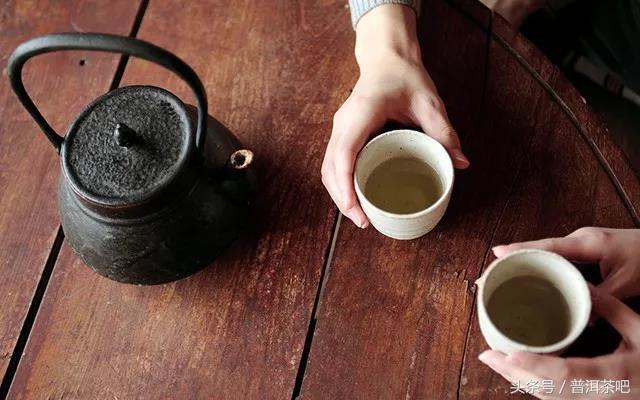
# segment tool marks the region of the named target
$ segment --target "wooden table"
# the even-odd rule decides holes
[[[473,167],[458,174],[451,205],[441,224],[424,238],[407,242],[389,240],[372,229],[360,230],[340,217],[320,182],[320,166],[331,126],[332,114],[346,98],[358,75],[352,55],[353,37],[345,0],[301,1],[97,1],[0,1],[0,56],[4,62],[17,43],[39,34],[58,31],[101,31],[141,37],[177,53],[200,74],[210,97],[209,112],[229,126],[257,156],[260,187],[251,229],[220,259],[196,276],[163,286],[141,287],[115,283],[93,273],[71,252],[59,227],[55,199],[58,165],[57,156],[10,91],[4,68],[0,87],[0,291],[4,299],[0,308],[0,397],[70,399],[194,398],[283,399],[511,398],[509,385],[475,358],[486,346],[478,330],[474,308],[474,281],[492,260],[490,248],[499,243],[566,234],[581,226],[637,227],[640,222],[640,182],[600,121],[591,113],[578,93],[536,49],[475,0],[426,1],[420,24],[426,64],[443,97]],[[188,90],[167,72],[140,60],[121,61],[116,55],[69,51],[43,56],[27,65],[25,82],[55,128],[62,131],[88,102],[110,88],[132,84],[152,84],[172,90],[191,103]],[[574,353],[602,352],[615,339],[606,326],[586,333]]]

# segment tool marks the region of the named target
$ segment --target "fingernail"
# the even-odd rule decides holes
[[[491,350],[485,350],[485,351],[481,353],[478,357],[479,360],[485,364],[490,366],[494,364],[494,360],[493,351]]]
[[[364,229],[369,225],[369,223],[367,219],[361,214],[360,214],[356,217],[358,222],[357,224],[359,228]]]
[[[352,211],[348,211],[343,214],[352,221],[357,226],[359,226],[359,222],[354,212]]]
[[[355,225],[362,229],[364,229],[369,226],[367,225],[369,224],[367,219],[362,215],[355,210],[351,210],[348,214],[348,217],[353,221]]]
[[[356,226],[362,229],[364,229],[367,225],[366,221],[362,219],[362,218],[355,210],[351,210],[344,214],[346,215]]]
[[[492,253],[493,251],[494,255],[499,256],[495,253],[498,251],[502,250],[507,246],[503,245],[497,245],[492,248]]]
[[[469,161],[460,150],[455,150],[454,153],[454,158],[467,166],[471,164],[470,163]]]

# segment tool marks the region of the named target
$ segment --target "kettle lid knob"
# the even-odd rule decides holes
[[[124,147],[130,147],[135,143],[136,139],[136,132],[125,124],[123,123],[117,123],[114,133],[114,138],[119,146]]]
[[[193,69],[171,52],[139,39],[115,35],[92,33],[60,33],[33,38],[19,45],[10,56],[7,71],[15,94],[43,131],[61,157],[63,173],[76,195],[96,209],[108,208],[118,213],[145,205],[152,199],[158,199],[160,193],[176,193],[174,182],[184,181],[182,170],[191,163],[192,156],[202,158],[207,130],[207,100],[204,86]],[[90,104],[72,124],[64,138],[55,131],[37,108],[24,86],[22,79],[23,66],[31,57],[61,50],[104,51],[138,57],[159,65],[173,72],[188,84],[196,100],[197,112],[194,129],[184,105],[177,97],[162,89],[150,86],[131,86],[111,91]]]
[[[85,109],[71,126],[62,145],[61,155],[64,172],[75,192],[83,198],[97,205],[122,206],[143,203],[173,184],[187,165],[195,147],[192,122],[184,104],[170,92],[160,88],[149,86],[129,86],[114,90],[98,98]]]

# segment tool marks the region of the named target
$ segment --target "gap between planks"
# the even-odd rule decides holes
[[[497,232],[501,225],[502,219],[509,203],[516,183],[520,175],[524,161],[521,161],[518,166],[510,185],[505,201],[498,217],[492,231],[485,254],[482,261],[480,270],[477,278],[482,276],[486,266],[487,260],[492,250],[492,246]],[[467,349],[470,338],[472,323],[473,325],[474,310],[476,306],[477,296],[473,296],[470,312],[467,325],[467,331],[463,348],[463,357],[461,362],[456,399],[460,400],[460,392],[462,385]],[[489,75],[490,50],[492,38],[497,36],[493,31],[494,14],[491,15],[488,32],[488,38],[486,51],[485,80],[483,87],[483,105],[485,100],[486,87],[488,83]],[[535,131],[526,143],[525,148],[530,150],[535,136]],[[539,75],[532,75],[535,81],[539,83],[543,80]],[[534,116],[539,114],[537,107],[534,110]]]
[[[294,387],[291,398],[292,400],[296,400],[300,394],[305,374],[307,364],[315,332],[317,317],[320,311],[321,303],[330,274],[331,266],[340,226],[343,219],[342,214],[338,211],[334,226],[332,238],[326,253],[327,253],[326,260],[322,270],[321,269],[320,283],[314,303],[301,358],[296,376]],[[491,33],[493,18],[491,14],[488,27],[486,28],[474,18],[466,13],[462,12],[464,16],[479,26],[487,32],[487,39],[485,47],[485,66],[481,96],[481,102],[484,101],[486,89],[489,45],[491,37]],[[463,370],[464,356],[465,352],[463,352],[463,358],[461,362],[460,374]],[[458,11],[463,11],[454,4],[447,3]],[[468,341],[468,337],[465,341],[465,350]],[[488,252],[484,257],[483,264],[487,256]],[[460,388],[460,382],[458,388],[458,395]],[[478,119],[482,116],[478,115]]]
[[[60,226],[57,230],[53,244],[48,256],[41,276],[39,280],[30,305],[11,356],[5,375],[0,386],[0,399],[6,399],[27,342],[41,303],[45,293],[64,239],[64,235]]]
[[[137,37],[143,18],[149,3],[149,0],[141,0],[139,7],[137,12],[131,29],[128,36],[132,38]],[[109,88],[109,92],[119,87],[126,67],[128,62],[129,56],[127,55],[122,55],[117,66],[114,76]]]
[[[291,398],[295,400],[300,394],[308,360],[310,353],[316,326],[317,316],[319,312],[324,291],[328,280],[340,225],[343,218],[342,214],[338,210],[337,215],[334,221],[331,240],[325,253],[326,255],[324,264],[320,276],[320,283],[316,295],[313,306],[302,353],[298,368]]]
[[[489,75],[489,62],[491,38],[491,34],[493,27],[493,13],[491,13],[489,19],[486,33],[485,50],[485,59],[482,90],[481,93],[481,107],[483,106],[486,99],[486,94]],[[460,400],[460,393],[462,385],[466,357],[466,353],[470,335],[472,320],[474,313],[473,311],[475,306],[476,297],[474,294],[472,301],[467,327],[467,331],[465,335],[465,340],[463,346],[462,357],[458,377],[458,386],[456,392],[456,399]],[[479,277],[482,273],[491,249],[491,245],[493,241],[499,225],[509,200],[511,193],[509,193],[506,200],[503,208],[499,215],[495,226],[489,241],[489,245],[482,260],[480,268]],[[483,118],[482,112],[478,113],[476,126],[480,126],[481,119]]]
[[[487,43],[487,53],[485,69],[485,78],[482,95],[484,100],[488,75],[489,49],[491,41],[495,39],[496,43],[508,52],[529,74],[534,79],[562,110],[568,117],[599,162],[601,166],[605,171],[609,179],[622,199],[636,226],[640,228],[640,218],[623,186],[613,171],[611,166],[594,141],[586,133],[584,128],[579,122],[576,116],[566,103],[555,91],[527,61],[497,33],[493,32],[493,24],[494,16],[492,12],[489,24]],[[456,398],[459,399],[466,356],[466,352],[470,334],[473,315],[473,310],[477,299],[474,297],[463,350],[463,359],[461,364],[457,394]],[[484,271],[487,258],[491,249],[494,237],[511,194],[510,192],[506,200],[505,206],[498,219],[491,237],[488,248],[483,259],[479,275],[481,276]],[[516,179],[519,174],[519,169],[516,173]]]
[[[56,262],[64,241],[64,232],[59,224],[54,240],[38,283],[14,348],[5,374],[0,385],[0,399],[6,399],[12,384],[34,324],[41,304],[44,298],[48,284],[52,275]],[[149,4],[149,0],[141,0],[131,29],[128,35],[130,37],[136,37],[142,22],[143,17]],[[109,87],[109,91],[116,89],[120,85],[122,77],[128,61],[128,56],[122,55],[115,70],[113,78]]]

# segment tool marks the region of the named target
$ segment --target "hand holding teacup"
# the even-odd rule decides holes
[[[622,300],[640,295],[640,229],[615,229],[595,227],[583,227],[564,237],[553,238],[517,243],[494,247],[493,252],[498,257],[502,257],[516,250],[527,248],[534,248],[554,252],[572,261],[599,266],[603,282],[598,286],[604,291]]]
[[[536,249],[521,249],[494,261],[477,281],[477,306],[480,329],[486,341],[492,349],[506,353],[521,351],[551,354],[559,354],[578,338],[588,323],[591,311],[591,303],[587,283],[575,266],[558,254]]]
[[[456,168],[465,168],[469,166],[469,162],[464,155],[456,132],[449,120],[444,105],[431,78],[423,65],[416,26],[416,15],[412,9],[400,4],[383,4],[372,9],[363,16],[356,25],[355,53],[360,72],[360,76],[350,95],[334,115],[331,135],[322,165],[322,181],[334,202],[343,214],[361,228],[368,226],[368,219],[357,200],[353,180],[354,165],[357,155],[371,135],[383,128],[386,122],[393,121],[409,126],[419,127],[445,147],[450,155]]]
[[[453,164],[445,148],[435,140],[421,132],[405,129],[383,133],[371,140],[360,152],[355,165],[354,184],[360,205],[371,223],[379,232],[391,238],[404,240],[418,238],[433,229],[443,216],[451,196],[454,178]]]
[[[551,380],[557,385],[574,380],[610,380],[629,383],[627,398],[635,398],[640,391],[640,316],[612,295],[624,298],[640,295],[640,230],[595,228],[582,228],[563,238],[554,238],[494,247],[495,256],[503,257],[515,251],[534,248],[553,251],[572,260],[585,263],[599,263],[604,281],[598,288],[590,287],[594,315],[604,317],[622,336],[622,341],[619,347],[613,354],[591,358],[562,358],[528,352],[487,350],[480,355],[479,359],[511,382],[521,382]],[[602,391],[600,393],[580,394],[581,398],[598,399],[626,396],[619,391],[614,393]],[[560,394],[557,390],[549,394],[541,392],[533,393],[540,398],[572,398],[572,390],[567,388]]]
[[[554,382],[555,387],[552,393],[537,392],[532,394],[541,399],[583,398],[590,399],[638,398],[640,394],[640,316],[619,300],[597,288],[590,286],[594,313],[606,319],[622,336],[622,341],[614,354],[590,358],[567,358],[524,352],[517,352],[506,354],[492,349],[479,354],[479,359],[510,382],[523,384],[534,381],[540,382],[547,380]],[[601,381],[606,380],[629,383],[629,387],[621,391],[605,393],[604,391],[593,392],[576,396],[569,387],[573,380],[590,380]],[[563,393],[559,393],[562,382],[566,383]]]

